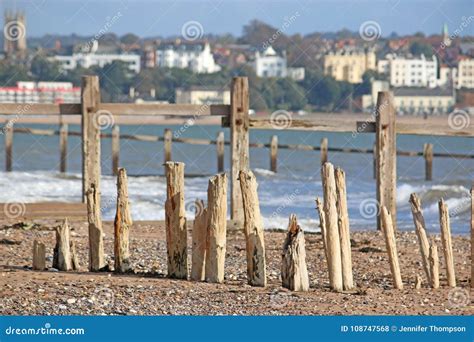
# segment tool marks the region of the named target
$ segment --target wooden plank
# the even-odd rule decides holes
[[[83,200],[85,203],[87,193],[91,188],[93,183],[99,194],[99,204],[100,202],[100,126],[98,122],[97,112],[100,104],[100,95],[99,78],[96,76],[84,76],[82,79],[81,102],[82,120],[82,152]]]
[[[9,214],[11,206],[17,204],[20,210],[15,211],[15,220],[19,221],[22,220],[28,220],[38,218],[60,218],[69,217],[84,218],[87,216],[86,205],[83,203],[48,202],[40,202],[36,203],[0,203],[0,219],[5,220],[10,219],[12,215]]]
[[[389,92],[379,92],[377,101],[376,132],[376,192],[379,208],[385,206],[392,216],[395,230],[396,228],[396,144],[395,121],[395,109],[393,105],[393,95]],[[381,219],[380,210],[377,216],[377,229],[381,230]]]
[[[81,112],[81,104],[76,103],[72,104],[45,104],[29,103],[19,104],[11,103],[7,104],[3,103],[0,106],[0,115],[14,115],[18,116],[29,115],[79,115]]]
[[[231,220],[243,221],[243,217],[242,198],[240,186],[238,180],[240,170],[247,170],[249,166],[249,96],[248,79],[245,77],[235,77],[232,82],[231,93],[230,131],[231,149],[231,170],[230,174],[231,178]]]
[[[228,116],[230,112],[230,105],[211,105],[205,104],[201,105],[187,104],[147,104],[125,103],[102,103],[99,109],[108,111],[115,115],[117,114],[122,115],[159,115],[182,116]]]

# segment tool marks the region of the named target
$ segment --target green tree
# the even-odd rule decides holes
[[[32,61],[30,70],[33,76],[36,81],[55,81],[62,78],[62,73],[59,66],[59,63],[47,60],[45,57],[37,55]]]
[[[432,57],[433,53],[433,49],[431,45],[419,41],[415,41],[410,44],[410,45],[409,49],[412,54],[416,56],[418,56],[422,54],[426,57]]]
[[[90,68],[99,76],[101,89],[102,91],[101,96],[105,101],[116,102],[119,100],[120,96],[127,93],[132,83],[132,71],[130,71],[127,64],[123,62],[119,61],[115,61],[102,67],[98,67]]]

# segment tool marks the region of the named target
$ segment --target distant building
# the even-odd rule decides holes
[[[417,115],[426,114],[437,115],[450,113],[455,104],[455,97],[452,89],[448,88],[426,88],[400,87],[393,90],[395,107],[398,114],[413,114]],[[377,99],[377,95],[379,91],[385,91],[389,90],[389,84],[385,81],[373,81],[371,94],[363,95],[362,100],[362,106],[364,111],[369,112],[374,110]]]
[[[474,88],[474,58],[463,57],[458,61],[457,75],[455,83],[457,89],[465,88],[470,89]]]
[[[408,57],[391,54],[387,54],[386,58],[378,61],[377,69],[379,73],[385,74],[389,75],[390,85],[394,87],[428,87],[433,88],[439,85],[437,78],[438,64],[435,56],[428,60],[423,54],[419,57],[408,56]]]
[[[287,68],[287,76],[292,79],[296,81],[299,81],[304,80],[305,76],[305,68],[301,67],[296,67],[292,68]]]
[[[0,103],[43,103],[47,104],[70,103],[80,103],[81,87],[73,87],[73,84],[69,82],[18,82],[16,87],[0,87]]]
[[[370,49],[345,48],[327,54],[324,58],[324,74],[331,76],[338,81],[346,81],[350,83],[361,83],[363,74],[367,71],[376,69],[376,56],[374,51]]]
[[[183,69],[189,69],[196,73],[214,73],[220,71],[221,67],[215,63],[215,62],[209,43],[205,42],[206,43],[185,43],[178,40],[172,43],[165,43],[159,45],[156,51],[156,67],[178,68]]]
[[[89,68],[93,66],[97,66],[102,67],[106,65],[116,61],[120,61],[126,63],[131,71],[138,73],[140,72],[141,63],[140,62],[140,55],[136,54],[107,54],[85,53],[75,53],[69,56],[64,56],[58,55],[50,58],[60,63],[62,69],[67,70],[72,70],[78,67]]]
[[[193,86],[186,88],[177,88],[175,95],[175,102],[179,104],[230,104],[230,90],[217,87]]]
[[[4,24],[3,31],[4,35],[3,39],[4,45],[4,52],[7,57],[14,56],[22,58],[26,57],[27,44],[26,37],[26,19],[24,13],[20,12],[13,13],[7,10],[6,10],[4,14]]]
[[[287,77],[287,61],[285,52],[281,55],[277,54],[275,50],[270,46],[261,52],[257,51],[255,54],[254,59],[252,62],[252,66],[257,76],[265,78],[268,77]]]

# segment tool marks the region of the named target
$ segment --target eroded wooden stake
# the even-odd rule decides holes
[[[33,261],[32,266],[33,270],[38,270],[43,271],[46,267],[45,260],[46,262],[46,253],[45,246],[43,243],[39,242],[36,240],[34,240],[33,245]]]
[[[297,223],[296,215],[291,215],[289,220],[288,231],[283,247],[281,271],[282,281],[282,286],[292,291],[309,291],[309,279],[306,262],[305,241],[303,231]]]
[[[448,283],[448,286],[452,287],[456,287],[456,281],[455,274],[453,253],[449,214],[448,208],[446,204],[442,198],[438,203],[439,207],[439,216],[441,232],[441,236],[443,252],[446,266],[446,271]]]
[[[117,198],[116,213],[114,223],[114,258],[115,272],[120,273],[125,273],[131,269],[130,263],[129,240],[129,233],[132,226],[132,216],[131,218],[128,190],[128,183],[126,170],[123,168],[118,168],[117,187]]]
[[[168,276],[172,278],[183,279],[187,279],[187,237],[184,195],[184,163],[176,162],[165,162],[165,170],[167,182],[167,197],[165,205],[166,227],[168,266]]]
[[[225,174],[219,174],[210,178],[208,188],[208,209],[207,220],[208,232],[206,248],[206,254],[205,277],[207,282],[222,283],[224,280],[224,271],[226,247],[227,204],[227,178]]]
[[[435,289],[439,288],[439,263],[438,250],[437,245],[433,242],[430,247],[429,258],[430,266],[431,286],[434,290]]]
[[[165,163],[171,161],[171,157],[172,141],[172,131],[169,129],[165,129],[164,134],[164,159]]]
[[[334,166],[328,162],[323,165],[322,172],[322,176],[324,196],[324,212],[326,216],[326,239],[328,255],[328,266],[330,286],[335,291],[343,291],[342,267],[340,241],[338,225],[337,200],[336,187],[334,172]]]
[[[273,172],[277,172],[277,164],[278,144],[278,136],[274,135],[271,137],[270,144],[270,170]]]
[[[352,268],[351,243],[350,240],[350,232],[347,202],[345,175],[344,171],[339,168],[335,168],[335,177],[337,201],[338,225],[341,249],[342,274],[343,280],[343,290],[350,290],[354,288]]]
[[[247,271],[247,276],[249,285],[256,286],[266,286],[266,273],[265,250],[263,224],[261,215],[257,190],[258,185],[255,177],[252,171],[248,170],[244,170],[239,172],[239,177],[243,202],[244,220],[244,231],[246,239]]]
[[[320,199],[321,198],[316,198],[316,207],[318,211],[319,215],[321,233],[324,252],[326,259],[327,264],[329,262],[328,257],[327,249],[326,244],[327,246],[326,235],[326,222],[325,213],[323,208],[323,204]]]
[[[415,278],[415,289],[420,289],[422,286],[422,278],[418,273]]]
[[[328,160],[328,139],[326,138],[322,138],[320,144],[320,149],[321,165],[324,165]]]
[[[87,193],[87,209],[89,233],[89,270],[93,272],[101,271],[107,269],[104,256],[103,234],[100,205],[100,196],[95,184],[91,184]]]
[[[192,236],[192,258],[191,279],[197,281],[205,281],[205,271],[206,251],[207,229],[207,214],[208,210],[205,208],[203,200],[195,200],[195,216],[193,225]]]
[[[225,147],[224,132],[219,132],[217,136],[216,142],[217,158],[217,172],[219,173],[224,172],[224,157]]]
[[[393,226],[393,222],[390,214],[384,205],[381,209],[382,226],[382,230],[385,237],[385,241],[389,260],[390,266],[391,271],[395,289],[403,289],[403,284],[400,269],[396,243],[396,238]]]
[[[13,158],[13,122],[14,121],[11,120],[7,121],[4,127],[5,141],[5,162],[6,172],[11,172],[12,170]]]
[[[60,160],[60,172],[65,173],[67,170],[67,159],[68,137],[68,124],[64,123],[61,123],[60,128],[59,134]]]
[[[58,227],[56,227],[56,244],[54,249],[53,258],[53,267],[61,271],[69,271],[73,269],[72,264],[72,257],[70,249],[70,232],[67,217],[62,224]]]
[[[116,176],[117,174],[118,176],[120,149],[120,129],[118,125],[114,125],[112,129],[112,140],[111,144],[112,150],[112,174]]]
[[[415,228],[419,243],[420,247],[420,251],[424,270],[427,277],[427,282],[431,283],[430,269],[429,258],[429,251],[430,247],[426,232],[425,223],[422,211],[421,202],[417,195],[414,193],[412,193],[409,200],[411,207]]]
[[[433,156],[433,144],[424,144],[423,154],[425,159],[425,180],[430,181],[432,180],[432,176]]]

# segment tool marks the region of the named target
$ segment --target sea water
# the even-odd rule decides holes
[[[318,231],[319,216],[315,209],[315,198],[323,196],[321,184],[319,151],[307,151],[280,149],[278,153],[278,173],[269,172],[269,148],[250,148],[250,166],[257,178],[261,210],[266,228],[286,228],[289,215],[295,212],[302,227],[309,231]],[[28,203],[44,201],[78,202],[81,198],[81,142],[79,137],[69,136],[68,153],[68,172],[63,175],[58,172],[59,164],[58,136],[36,136],[25,134],[14,134],[13,169],[11,173],[0,172],[0,202],[19,202]],[[402,230],[414,229],[408,198],[414,191],[421,197],[427,229],[432,232],[439,232],[438,199],[444,198],[450,210],[452,232],[458,234],[469,233],[470,219],[470,189],[474,176],[474,159],[463,159],[435,157],[433,164],[433,181],[424,181],[424,157],[398,157],[397,159],[397,227]],[[120,166],[125,167],[129,175],[129,191],[133,220],[163,220],[166,189],[163,173],[163,143],[133,141],[121,139]],[[329,161],[345,170],[346,176],[349,214],[351,229],[375,229],[377,210],[372,154],[329,152]],[[187,217],[191,220],[194,215],[194,199],[206,199],[208,178],[217,170],[216,145],[172,144],[172,159],[186,163],[185,196]],[[280,144],[303,144],[319,146],[321,138],[328,137],[329,147],[360,148],[372,149],[375,137],[371,134],[336,133],[274,130],[250,130],[250,142],[269,143],[272,135],[278,135]],[[435,152],[474,154],[474,139],[462,137],[441,137],[402,135],[397,137],[397,149],[408,151],[423,151],[423,143],[433,143]],[[103,219],[112,220],[115,214],[116,180],[111,174],[111,148],[110,139],[102,139],[102,173],[101,186]],[[176,137],[189,137],[215,140],[217,133],[222,130],[229,141],[229,130],[216,126],[178,126],[166,126],[173,130]],[[129,126],[121,125],[121,134],[138,134],[163,135],[164,126]],[[225,151],[225,170],[230,170],[230,151],[227,145]],[[4,142],[0,139],[0,165],[4,165]],[[27,125],[31,127],[57,129],[57,126],[41,125]],[[70,131],[80,131],[80,126],[70,125]]]

